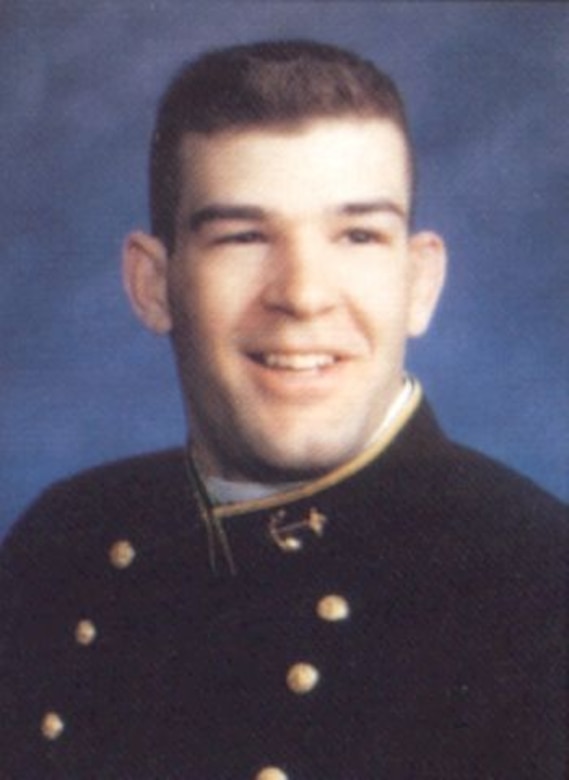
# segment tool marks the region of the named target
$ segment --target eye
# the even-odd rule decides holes
[[[345,237],[348,242],[354,244],[365,244],[382,242],[381,236],[375,231],[360,228],[356,228],[346,231]]]
[[[246,230],[219,236],[214,239],[214,243],[219,245],[230,244],[250,244],[263,243],[267,240],[265,235],[259,231],[253,230]]]
[[[347,229],[342,235],[341,240],[345,243],[351,245],[362,245],[389,246],[393,244],[396,238],[395,233],[391,228],[375,227],[356,227]]]

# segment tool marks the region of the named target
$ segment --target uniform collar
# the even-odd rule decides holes
[[[269,495],[229,503],[213,504],[205,484],[199,475],[196,465],[190,457],[188,465],[191,481],[201,497],[201,502],[212,518],[218,520],[275,508],[300,500],[309,498],[344,481],[362,469],[384,452],[398,435],[416,411],[421,401],[423,394],[420,384],[415,378],[409,378],[402,392],[397,398],[388,413],[380,429],[375,435],[369,446],[360,454],[336,469],[314,480],[283,486],[273,486],[269,488]]]

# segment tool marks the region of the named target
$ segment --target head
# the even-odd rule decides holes
[[[151,168],[152,234],[133,232],[125,244],[125,281],[133,306],[149,329],[172,336],[195,448],[208,471],[234,479],[284,480],[321,474],[359,453],[371,439],[401,387],[407,338],[424,333],[435,307],[444,277],[445,256],[442,240],[432,232],[409,233],[409,217],[412,205],[412,156],[403,106],[392,81],[365,61],[336,48],[310,43],[273,43],[233,48],[207,55],[180,72],[162,100],[152,147]]]
[[[182,67],[165,93],[160,104],[152,140],[150,166],[150,196],[152,231],[172,252],[175,242],[175,225],[181,187],[179,158],[182,139],[190,133],[208,136],[231,130],[303,124],[313,119],[351,117],[388,119],[399,129],[406,143],[409,162],[409,182],[412,190],[414,173],[412,146],[403,102],[393,81],[372,64],[347,51],[333,46],[306,41],[272,41],[214,51]]]

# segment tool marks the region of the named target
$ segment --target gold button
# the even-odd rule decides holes
[[[51,741],[57,740],[64,731],[65,725],[60,716],[55,712],[47,712],[44,717],[41,724],[41,732],[45,738]]]
[[[302,541],[291,536],[280,538],[279,546],[283,551],[290,552],[294,552],[298,551],[302,549],[303,545]]]
[[[97,636],[97,630],[94,624],[89,620],[82,620],[78,622],[75,631],[75,638],[78,644],[85,646],[87,646],[93,643]]]
[[[317,684],[320,678],[319,671],[313,665],[303,662],[299,662],[290,667],[286,679],[288,688],[293,692],[300,695],[310,692]]]
[[[269,766],[260,770],[260,772],[256,775],[255,780],[288,780],[288,775],[284,771],[277,767]]]
[[[136,555],[134,548],[128,540],[119,540],[112,545],[109,552],[109,558],[112,565],[118,569],[124,569],[129,567],[132,563]]]
[[[330,594],[320,599],[317,605],[317,615],[323,620],[334,622],[344,620],[348,618],[350,613],[350,608],[348,602],[344,597],[334,594]]]

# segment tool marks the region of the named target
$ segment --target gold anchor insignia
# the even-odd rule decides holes
[[[322,537],[328,518],[314,507],[309,510],[308,514],[304,519],[288,524],[282,524],[287,514],[285,510],[280,510],[270,516],[269,527],[269,531],[272,538],[279,548],[286,552],[290,552],[300,550],[303,546],[303,541],[295,537],[291,532],[303,529],[309,529],[317,536]]]

